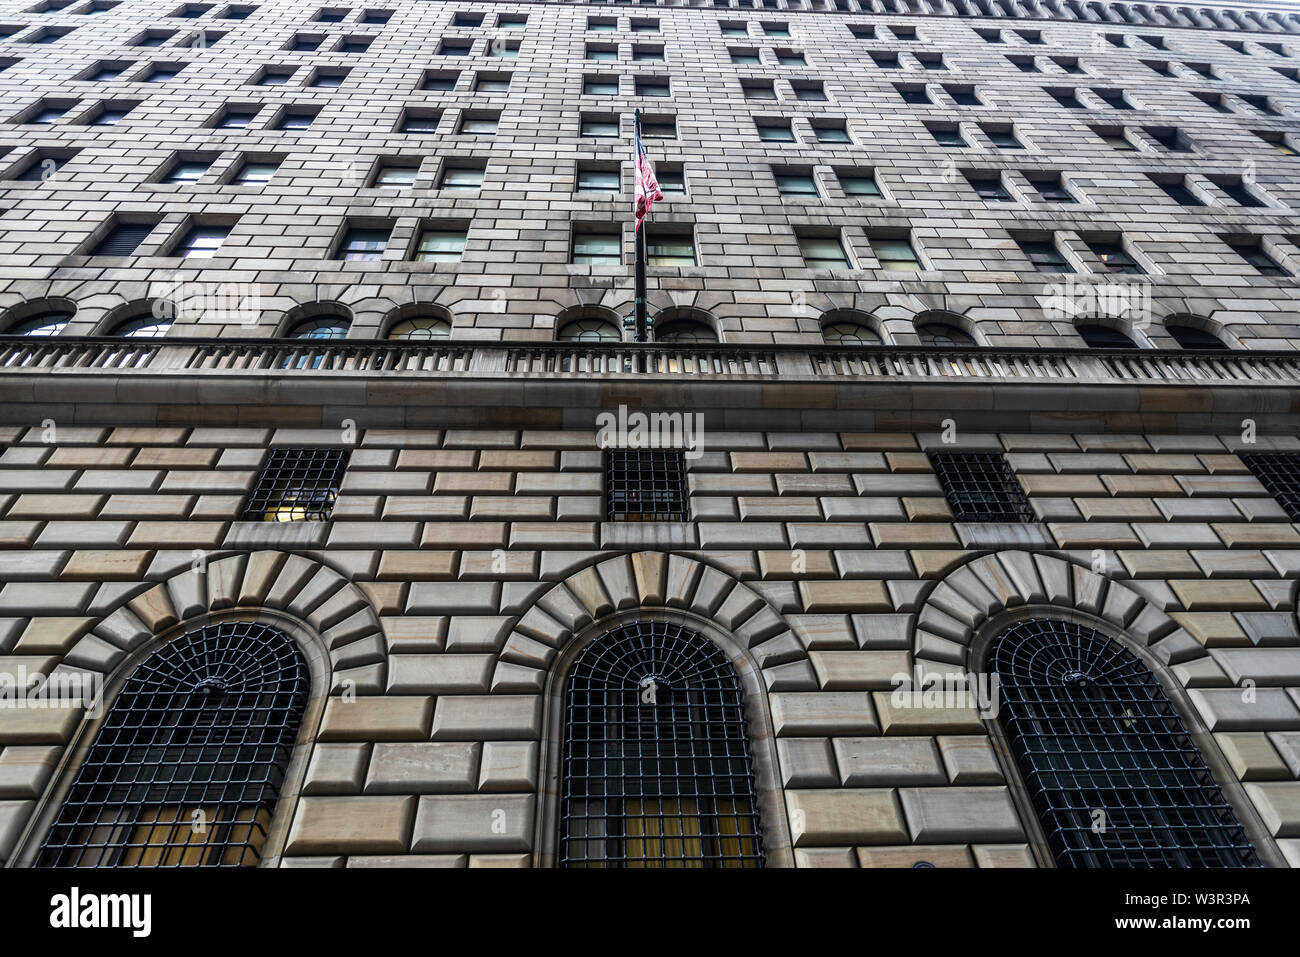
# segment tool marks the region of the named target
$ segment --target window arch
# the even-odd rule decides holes
[[[165,336],[173,324],[171,318],[155,318],[151,313],[131,317],[119,323],[111,329],[110,335],[118,337],[143,338]]]
[[[644,620],[623,625],[594,640],[576,660],[567,685],[559,866],[576,867],[761,867],[764,862],[742,688],[732,664],[713,642],[678,623]]]
[[[294,642],[276,629],[250,622],[226,621],[190,631],[159,649],[132,672],[104,720],[38,856],[37,866],[82,867],[254,866],[259,862],[308,697],[310,681],[306,662]]]
[[[60,334],[72,318],[72,313],[56,312],[49,312],[19,322],[6,331],[8,335],[34,336],[52,336]]]
[[[1185,323],[1169,322],[1165,326],[1165,330],[1181,349],[1187,350],[1216,351],[1228,351],[1229,347],[1225,342],[1215,335],[1205,330]]]
[[[998,718],[1058,866],[1071,868],[1124,867],[1258,867],[1255,851],[1175,710],[1150,670],[1119,642],[1086,625],[1063,620],[1032,619],[1014,625],[997,637],[989,652],[989,668],[998,678],[1001,702]]]
[[[394,323],[388,331],[386,338],[390,340],[414,340],[445,339],[450,337],[452,329],[450,322],[436,315],[421,315],[402,319]]]
[[[288,338],[309,339],[339,339],[346,338],[348,332],[349,324],[345,318],[334,316],[318,316],[311,318],[305,319],[293,325],[287,333]]]
[[[971,346],[975,345],[973,338],[964,331],[950,324],[934,322],[931,322],[916,326],[916,333],[922,345],[941,346]]]
[[[1089,348],[1122,349],[1134,349],[1138,346],[1130,337],[1120,330],[1107,326],[1096,324],[1083,324],[1076,327],[1076,331]]]
[[[659,342],[684,343],[715,343],[719,341],[716,331],[710,326],[696,319],[684,318],[673,318],[661,323],[657,322],[654,329],[654,341]]]
[[[847,346],[880,345],[883,341],[881,336],[865,317],[850,310],[836,310],[822,315],[822,334],[826,344]]]
[[[572,320],[560,327],[556,334],[556,341],[605,342],[617,342],[622,340],[621,332],[614,323],[602,318],[591,317]]]

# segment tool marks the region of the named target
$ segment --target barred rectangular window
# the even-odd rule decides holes
[[[350,457],[349,450],[321,448],[276,448],[271,451],[246,504],[243,519],[247,521],[324,521],[328,519]]]
[[[1254,454],[1243,454],[1239,457],[1267,490],[1279,503],[1293,522],[1300,522],[1300,453],[1258,453]]]
[[[931,452],[929,457],[956,520],[963,522],[1032,522],[1035,516],[1023,491],[1001,452]]]
[[[612,521],[686,521],[686,496],[682,452],[673,450],[608,450],[606,457],[606,488],[607,520]]]

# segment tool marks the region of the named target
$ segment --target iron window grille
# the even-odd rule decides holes
[[[1065,868],[1192,867],[1251,867],[1260,865],[1253,847],[1159,683],[1141,661],[1118,642],[1088,626],[1060,620],[1032,619],[1011,627],[996,640],[990,652],[990,666],[999,681],[1001,705],[998,717],[1058,866]]]
[[[590,644],[575,662],[567,687],[563,776],[560,867],[763,867],[764,861],[741,687],[734,670],[717,645],[681,625],[659,621],[639,621],[616,628]]]
[[[1002,453],[992,452],[935,452],[929,456],[955,518],[958,522],[1029,522],[1035,520],[1034,512]]]
[[[248,499],[243,516],[244,521],[328,521],[350,456],[348,450],[320,448],[276,448],[269,451],[269,456]]]
[[[259,861],[308,697],[309,679],[305,660],[292,640],[266,625],[233,621],[209,625],[179,637],[148,658],[132,673],[108,713],[37,858],[38,867],[94,867],[255,866]]]
[[[606,487],[607,521],[652,521],[681,522],[686,520],[686,494],[682,452],[673,450],[609,450],[606,455]]]
[[[1241,460],[1282,507],[1293,522],[1300,522],[1300,453],[1257,453],[1240,455]]]

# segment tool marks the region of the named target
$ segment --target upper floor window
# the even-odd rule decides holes
[[[606,513],[608,521],[685,521],[687,516],[687,500],[682,452],[673,450],[613,449],[606,452]]]
[[[7,330],[5,335],[26,336],[55,336],[63,332],[72,317],[72,313],[51,312],[18,323]]]
[[[1183,350],[1227,351],[1229,347],[1218,337],[1201,329],[1182,324],[1166,323],[1165,330]]]
[[[1011,626],[992,643],[988,667],[998,678],[1002,701],[997,718],[1019,769],[1057,865],[1064,868],[1199,868],[1259,866],[1256,853],[1183,723],[1151,671],[1121,643],[1089,626],[1071,621],[1034,618]],[[1097,827],[1097,809],[1103,810],[1105,827]]]
[[[1257,453],[1240,455],[1241,460],[1282,507],[1292,522],[1300,522],[1300,453]]]
[[[246,621],[224,621],[191,631],[165,644],[136,668],[116,697],[94,739],[39,853],[38,867],[256,866],[260,862],[310,691],[310,676],[303,656],[291,639],[267,625]]]

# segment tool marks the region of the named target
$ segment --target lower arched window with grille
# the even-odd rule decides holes
[[[232,621],[209,625],[176,638],[139,665],[126,681],[108,713],[41,849],[37,866],[84,867],[255,866],[259,861],[308,697],[310,681],[304,658],[291,638],[265,625]]]
[[[1190,868],[1259,866],[1255,851],[1181,720],[1151,671],[1118,641],[1087,626],[1063,620],[1033,619],[1012,626],[995,640],[990,651],[990,669],[997,675],[1000,697],[999,719],[1058,866],[1071,868],[1170,867]]]
[[[742,688],[733,667],[719,648],[702,635],[680,625],[661,621],[639,621],[611,630],[584,649],[573,666],[567,686],[561,815],[561,867],[761,867],[763,859]]]

